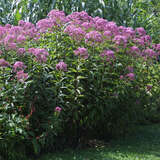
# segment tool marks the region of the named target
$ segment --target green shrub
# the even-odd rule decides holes
[[[38,21],[36,26],[28,22],[20,21],[18,26],[7,25],[0,28],[1,46],[0,57],[0,86],[1,90],[0,97],[0,124],[2,127],[0,131],[1,135],[2,144],[0,152],[8,159],[16,159],[18,149],[17,144],[24,145],[22,154],[38,154],[44,151],[50,151],[58,149],[63,149],[66,145],[75,146],[79,143],[84,143],[91,138],[108,138],[126,134],[132,125],[144,120],[149,112],[155,109],[159,103],[159,64],[157,64],[157,58],[159,55],[160,45],[152,43],[150,36],[148,36],[143,28],[138,28],[135,29],[118,26],[113,22],[109,22],[104,19],[98,17],[94,18],[90,17],[86,12],[75,12],[67,16],[61,11],[53,10],[48,14],[48,18]],[[6,152],[13,154],[7,156],[5,150],[6,144],[9,151]]]

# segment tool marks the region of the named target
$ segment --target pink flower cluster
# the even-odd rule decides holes
[[[14,73],[15,71],[16,73],[16,77],[18,81],[23,82],[27,79],[28,79],[28,73],[24,73],[24,70],[26,67],[23,62],[19,61],[15,62],[15,64],[13,66]]]
[[[3,58],[1,59],[0,60],[0,67],[6,68],[5,67],[9,66],[9,63],[5,60]]]
[[[48,61],[47,60],[48,55],[49,57],[49,53],[44,49],[34,48],[30,48],[29,47],[28,52],[33,54],[36,58],[37,61],[41,63]]]
[[[56,65],[56,70],[65,71],[67,71],[67,64],[66,64],[62,61],[61,61],[57,64]]]
[[[135,78],[135,74],[133,73],[129,73],[125,76],[130,80],[133,81]]]
[[[111,59],[114,60],[115,58],[114,51],[110,50],[105,50],[99,55],[104,58],[105,57],[106,57],[106,61],[110,61]]]
[[[102,42],[102,35],[97,31],[91,31],[85,35],[85,42],[87,43],[91,43],[93,45],[97,43],[95,42],[100,43]]]
[[[78,48],[78,49],[74,51],[74,52],[76,56],[80,56],[81,58],[86,59],[89,57],[88,52],[86,48]]]
[[[61,112],[62,108],[58,106],[55,108],[55,112]]]
[[[70,25],[65,28],[64,32],[68,34],[75,40],[79,41],[83,39],[86,33],[82,28],[74,26],[75,25]]]
[[[56,10],[52,10],[45,19],[38,21],[35,25],[29,22],[19,21],[18,26],[13,26],[9,24],[4,26],[0,26],[0,45],[5,47],[3,49],[7,51],[13,50],[19,57],[28,56],[33,56],[35,60],[39,63],[45,63],[49,54],[46,49],[40,48],[26,48],[26,42],[31,41],[35,41],[40,38],[42,33],[59,31],[63,32],[77,42],[83,44],[83,46],[79,46],[79,48],[73,52],[79,57],[87,60],[89,57],[87,47],[97,47],[102,46],[102,52],[100,55],[100,57],[106,58],[107,61],[114,60],[118,54],[128,54],[145,57],[144,59],[152,58],[157,58],[160,54],[160,44],[151,44],[151,38],[142,27],[136,28],[135,31],[132,27],[117,26],[115,22],[110,22],[102,18],[89,16],[85,11],[79,12],[74,12],[66,17],[65,12]],[[17,78],[18,80],[27,78],[27,73],[23,73],[26,67],[23,62],[18,61],[13,64],[13,69],[17,74]],[[67,64],[61,61],[56,65],[56,70],[67,71]],[[135,76],[131,68],[128,69],[129,73],[120,79],[122,79],[125,77],[131,80],[134,80]],[[0,67],[4,67],[11,66],[5,59],[1,58],[0,61]],[[0,56],[4,57],[3,56],[5,52],[0,51]],[[83,48],[84,45],[87,48]]]
[[[24,82],[27,78],[28,80],[28,73],[24,73],[24,71],[22,69],[20,72],[19,70],[16,74],[17,80],[21,82]]]
[[[23,62],[19,61],[15,62],[15,64],[13,66],[13,68],[14,72],[18,72],[17,71],[25,69],[26,67]]]

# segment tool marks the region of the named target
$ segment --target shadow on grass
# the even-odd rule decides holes
[[[43,159],[40,160],[160,160],[160,125],[155,125],[151,126],[138,126],[133,134],[125,138],[122,138],[118,140],[113,141],[108,145],[102,147],[86,149],[86,150],[75,151],[71,150],[66,150],[65,152],[61,153],[49,154],[41,158]]]

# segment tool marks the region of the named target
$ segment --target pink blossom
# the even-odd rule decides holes
[[[39,20],[36,24],[36,28],[41,32],[45,32],[49,29],[53,27],[55,24],[56,26],[56,21],[54,21],[50,19],[41,19],[43,20]]]
[[[65,15],[64,11],[55,10],[51,10],[48,15],[49,19],[53,20],[53,21],[57,23],[54,23],[60,25],[66,23],[68,20]]]
[[[135,31],[132,29],[134,28],[128,27],[126,28],[125,29],[123,33],[123,35],[127,37],[128,38],[133,38],[135,35]]]
[[[110,31],[106,31],[102,34],[105,36],[105,39],[110,40],[111,40],[112,34],[112,32]]]
[[[78,24],[82,24],[83,22],[87,22],[91,20],[92,19],[88,14],[87,12],[83,11],[79,12],[74,12],[66,17],[68,18],[67,19],[71,22],[75,22],[76,21],[81,22]]]
[[[3,59],[0,59],[0,67],[5,67],[9,66],[9,63]]]
[[[90,31],[90,32],[86,34],[85,39],[86,44],[87,43],[91,42],[91,44],[94,44],[94,42],[101,43],[102,41],[102,35],[97,31]]]
[[[144,28],[140,27],[138,28],[136,28],[136,32],[141,36],[142,36],[146,34],[146,30],[145,32]]]
[[[10,43],[12,43],[16,40],[16,36],[14,35],[12,35],[8,34],[4,39],[4,44],[6,45]]]
[[[125,76],[127,77],[131,80],[134,80],[135,78],[135,77],[134,73],[129,73]]]
[[[78,55],[82,58],[85,59],[87,59],[89,55],[88,56],[88,52],[86,48],[78,48],[78,49],[74,51],[75,55],[79,56]]]
[[[29,52],[33,54],[36,58],[37,61],[41,63],[44,62],[48,61],[47,60],[47,56],[48,58],[49,54],[45,49],[33,48],[29,48],[28,51]]]
[[[13,26],[8,30],[8,34],[16,36],[20,35],[22,33],[23,29],[21,26]]]
[[[115,59],[114,51],[110,50],[105,50],[99,55],[102,57],[106,57],[108,62],[109,61],[111,60],[109,59]]]
[[[92,24],[88,22],[85,22],[81,24],[82,25],[80,26],[86,30],[90,29],[91,27],[92,29]]]
[[[27,31],[27,30],[31,30],[31,29],[35,28],[34,24],[33,24],[30,22],[25,22],[24,27],[23,25],[23,29]]]
[[[119,32],[123,34],[125,32],[126,28],[127,27],[121,26],[119,26],[118,29]]]
[[[14,72],[17,72],[18,70],[22,70],[26,68],[26,67],[23,62],[19,61],[15,62],[15,64],[13,66]]]
[[[5,45],[6,50],[17,50],[17,44],[15,43],[9,43],[6,47]]]
[[[18,55],[23,55],[25,52],[25,48],[19,48],[17,51]]]
[[[97,30],[102,31],[104,30],[107,23],[107,20],[106,20],[102,18],[100,18],[98,17],[95,21],[95,26]]]
[[[61,112],[62,108],[58,106],[55,108],[56,113],[57,112]]]
[[[130,47],[132,53],[134,53],[139,54],[140,53],[140,49],[136,46],[131,46],[133,47]]]
[[[113,40],[117,45],[123,45],[121,46],[126,47],[127,41],[127,37],[120,35],[116,35]]]
[[[57,64],[56,65],[56,70],[68,71],[67,70],[67,64],[66,64],[62,61]]]
[[[132,66],[128,66],[127,69],[129,72],[133,73],[134,70]]]
[[[157,56],[157,53],[153,50],[149,48],[145,50],[144,49],[143,53],[148,56],[152,58]]]
[[[133,41],[135,43],[138,45],[143,46],[145,46],[145,42],[144,39],[140,38],[134,38]]]
[[[18,81],[23,82],[24,82],[24,80],[28,79],[28,74],[26,72],[25,74],[23,70],[20,70],[22,71],[18,71],[16,74],[16,78],[17,76]]]
[[[79,41],[83,39],[86,33],[81,27],[77,27],[74,25],[69,25],[65,28],[64,32],[68,34],[70,35],[68,36],[70,36],[75,40]]]
[[[23,27],[24,26],[26,22],[22,20],[21,19],[18,23],[18,25]]]
[[[113,33],[111,34],[117,35],[119,31],[118,32],[118,27],[115,22],[108,22],[105,27],[105,31],[108,30],[106,31],[111,31]]]
[[[160,51],[160,44],[153,44],[152,46],[155,50]]]
[[[27,38],[23,35],[19,35],[17,38],[17,42],[20,43],[25,41],[26,39]]]
[[[124,77],[122,74],[120,77],[121,81]]]
[[[13,27],[9,24],[6,24],[5,26],[6,28],[10,28]]]

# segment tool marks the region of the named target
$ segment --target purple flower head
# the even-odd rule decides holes
[[[26,72],[25,74],[23,70],[20,71],[19,70],[16,74],[17,80],[21,82],[24,82],[27,78],[28,80],[28,74]]]
[[[10,28],[13,27],[9,24],[6,24],[5,26],[6,28]]]
[[[126,29],[127,28],[123,26],[119,26],[118,29],[118,30],[120,33],[124,33]]]
[[[48,55],[49,57],[49,53],[44,49],[34,48],[30,48],[29,47],[28,52],[33,54],[36,58],[37,61],[41,63],[48,61],[47,60]]]
[[[64,32],[68,34],[70,35],[68,36],[70,36],[75,40],[79,41],[83,39],[86,33],[81,27],[77,27],[74,25],[69,25],[65,28]]]
[[[105,39],[110,40],[111,40],[112,34],[112,32],[110,31],[105,31],[103,34],[105,38]]]
[[[105,50],[99,55],[104,58],[105,57],[106,57],[108,62],[109,61],[112,59],[115,59],[114,51],[110,50]]]
[[[124,77],[122,74],[120,77],[121,81]]]
[[[19,48],[17,51],[18,56],[19,55],[23,55],[25,52],[25,48]]]
[[[81,24],[81,27],[85,29],[86,30],[87,30],[93,27],[92,24],[93,23],[85,22]]]
[[[67,22],[68,20],[65,15],[64,11],[55,10],[51,10],[48,15],[49,19],[57,23],[54,24],[57,25],[61,25]]]
[[[58,106],[55,108],[55,112],[61,112],[62,108]]]
[[[75,55],[79,56],[78,55],[82,58],[85,59],[87,59],[89,55],[88,56],[88,52],[86,48],[78,48],[78,49],[74,51]]]
[[[135,36],[135,31],[132,29],[134,28],[128,27],[124,30],[123,36],[124,34],[127,38],[131,38]]]
[[[134,73],[129,73],[125,76],[131,80],[134,80],[135,78],[135,77]]]
[[[131,49],[131,53],[133,53],[140,54],[140,50],[137,46],[133,46],[129,49]]]
[[[134,37],[133,42],[140,46],[145,46],[145,42],[144,39],[140,38],[135,38]]]
[[[31,30],[31,29],[35,28],[34,24],[33,24],[30,22],[25,22],[24,27],[23,25],[23,29],[27,31],[27,30]]]
[[[129,72],[133,73],[134,70],[132,66],[128,66],[127,69]]]
[[[15,43],[9,43],[6,47],[5,45],[5,49],[8,50],[17,50],[17,44]]]
[[[158,56],[157,55],[157,53],[153,50],[149,48],[145,50],[144,49],[144,53],[145,55],[150,57],[151,58]]]
[[[120,35],[116,35],[113,40],[115,43],[115,44],[124,46],[125,47],[127,43],[127,37]]]
[[[8,30],[8,34],[16,36],[20,35],[23,31],[23,28],[19,26],[13,26]]]
[[[95,28],[99,31],[103,31],[104,30],[107,23],[107,20],[106,20],[102,18],[99,18],[99,17],[95,19]]]
[[[17,38],[17,42],[20,43],[24,42],[26,39],[27,38],[23,35],[19,35]]]
[[[22,70],[26,68],[26,67],[23,62],[19,61],[15,62],[15,64],[13,66],[14,73],[15,72],[19,71],[17,70]]]
[[[108,22],[105,27],[105,30],[110,31],[115,35],[119,34],[118,33],[118,28],[115,22]]]
[[[26,22],[22,20],[21,19],[18,23],[18,26],[22,26],[23,27],[24,26]]]
[[[94,42],[101,43],[102,41],[102,35],[97,31],[90,31],[90,32],[86,34],[85,39],[86,44],[87,43],[91,42],[91,44],[94,44]]]
[[[136,28],[136,32],[141,36],[146,35],[146,30],[145,32],[144,28],[140,27],[138,28]]]
[[[9,63],[3,59],[0,59],[0,67],[5,67],[9,66]]]
[[[40,20],[36,23],[36,27],[39,31],[43,33],[43,32],[47,32],[46,31],[54,26],[56,22],[52,21],[54,20],[48,19],[43,19],[41,20]]]
[[[89,16],[87,12],[83,11],[79,12],[74,12],[71,14],[67,16],[67,18],[70,22],[74,22],[74,23],[75,24],[81,24],[85,22],[89,22],[92,18]],[[79,22],[77,23],[75,23],[75,22]]]
[[[57,64],[56,65],[56,70],[67,71],[67,64],[66,64],[62,61]]]
[[[9,34],[4,38],[4,44],[5,46],[9,44],[9,43],[13,43],[16,39],[16,37],[13,33],[13,35]]]

